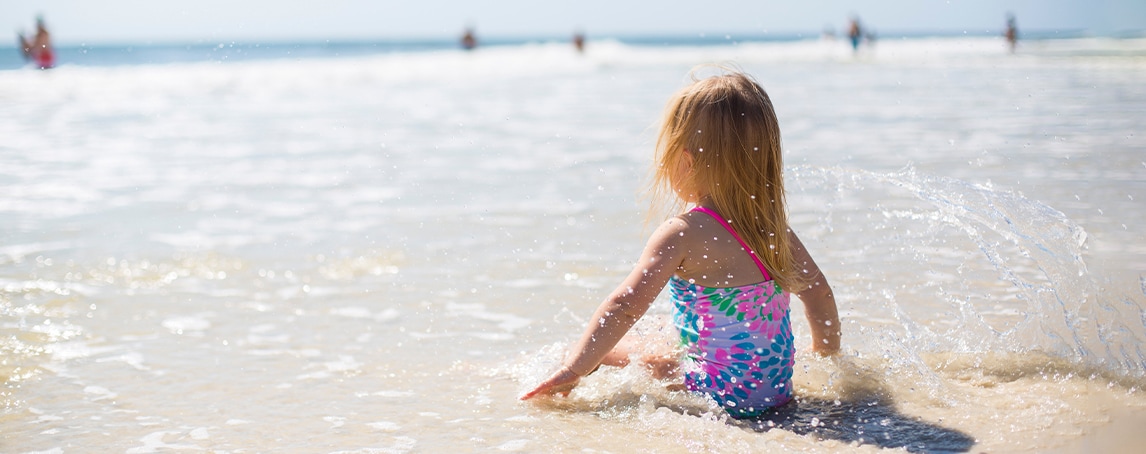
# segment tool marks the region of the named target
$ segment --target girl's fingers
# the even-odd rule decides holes
[[[580,378],[574,374],[570,378],[563,370],[559,372],[540,384],[533,390],[521,396],[518,400],[527,400],[540,394],[559,394],[565,398],[576,385]]]
[[[519,400],[523,400],[521,401],[527,400],[533,397],[538,394],[541,390],[539,388],[528,392],[525,394],[519,397]]]
[[[553,393],[554,384],[552,378],[540,384],[536,388],[520,397],[519,400],[527,400],[540,394],[549,394]]]

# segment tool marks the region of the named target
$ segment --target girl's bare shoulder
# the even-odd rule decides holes
[[[668,219],[659,226],[654,236],[659,236],[665,239],[669,239],[674,243],[681,246],[697,245],[704,243],[706,239],[703,233],[707,231],[713,223],[711,217],[702,213],[692,212],[687,212]]]

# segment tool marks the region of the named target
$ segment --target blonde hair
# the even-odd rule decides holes
[[[722,68],[726,74],[699,79],[692,75],[693,82],[671,97],[659,132],[649,193],[654,209],[649,215],[655,216],[658,208],[680,213],[688,203],[676,195],[676,189],[700,190],[710,198],[717,212],[725,218],[765,265],[772,278],[785,290],[801,289],[802,285],[791,249],[785,197],[780,129],[771,101],[761,86],[742,72]],[[680,175],[681,163],[690,156],[692,160],[691,171]]]

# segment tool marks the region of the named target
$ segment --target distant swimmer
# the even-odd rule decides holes
[[[1007,23],[1004,35],[1009,46],[1010,52],[1014,53],[1015,52],[1018,36],[1017,26],[1015,16],[1012,14],[1007,14]]]
[[[477,46],[477,40],[474,33],[472,28],[467,28],[464,33],[461,40],[461,45],[463,49],[468,50],[474,50]]]
[[[584,51],[585,37],[583,33],[578,31],[574,34],[573,38],[573,42],[574,46],[579,53],[583,53]]]
[[[850,20],[848,31],[847,33],[853,48],[853,52],[858,52],[860,42],[863,36],[863,29],[857,16],[852,16]]]
[[[50,33],[48,32],[42,17],[37,17],[37,30],[35,35],[30,42],[21,32],[18,36],[19,45],[26,60],[30,60],[36,64],[39,69],[48,69],[55,66],[55,57],[53,48],[51,42]]]

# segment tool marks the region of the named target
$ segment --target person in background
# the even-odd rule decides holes
[[[858,17],[854,15],[850,19],[847,35],[853,48],[853,53],[858,53],[859,44],[864,35],[863,34],[863,30]]]
[[[1007,42],[1011,53],[1015,52],[1018,36],[1016,20],[1015,16],[1008,12],[1006,27],[1004,34],[1004,36]]]
[[[29,41],[21,32],[18,36],[19,42],[24,58],[31,61],[40,69],[48,69],[55,66],[55,57],[54,50],[51,43],[51,38],[42,17],[37,17],[37,30],[35,36]]]
[[[467,27],[461,39],[461,45],[463,49],[468,50],[474,50],[477,46],[477,40],[474,32],[472,27]]]
[[[573,38],[573,42],[574,46],[579,53],[583,53],[584,51],[585,37],[584,33],[580,31],[575,31]]]

